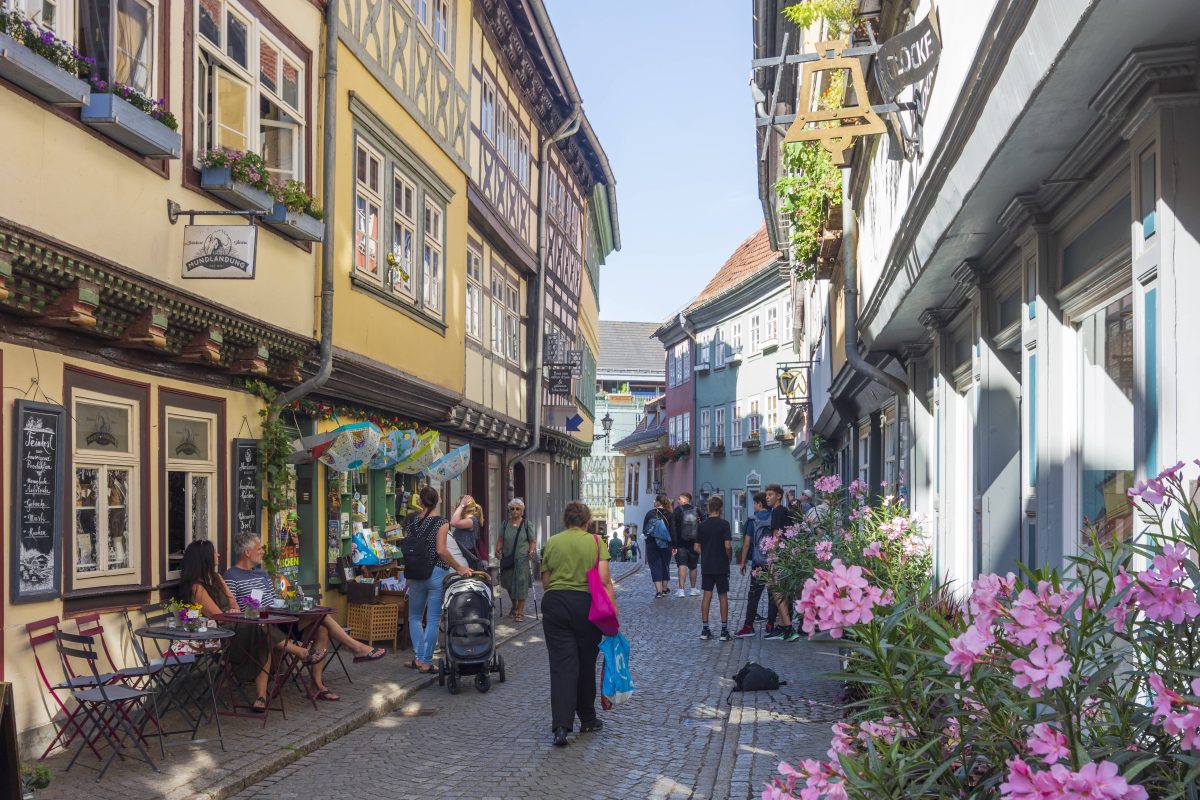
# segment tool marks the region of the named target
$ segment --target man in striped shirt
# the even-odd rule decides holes
[[[273,583],[267,573],[261,569],[264,551],[261,539],[254,533],[244,532],[236,535],[233,540],[232,552],[236,559],[233,565],[224,574],[224,578],[239,606],[244,608],[247,598],[253,597],[256,590],[260,592],[259,603],[262,608],[269,608],[276,600]],[[322,626],[313,639],[313,653],[317,658],[312,666],[312,676],[317,689],[319,699],[333,701],[340,700],[339,696],[324,687],[322,677],[325,662],[324,657],[331,637],[353,653],[355,662],[377,660],[387,654],[382,648],[374,648],[351,637],[329,615],[321,619]]]

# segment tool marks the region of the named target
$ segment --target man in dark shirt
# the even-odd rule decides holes
[[[714,589],[718,596],[721,621],[720,641],[732,641],[728,627],[728,598],[730,565],[732,558],[732,538],[730,524],[721,517],[724,502],[720,496],[714,495],[707,500],[708,518],[699,525],[693,552],[699,557],[702,580],[703,596],[701,600],[702,631],[699,638],[710,641],[713,637],[708,622],[709,610]]]
[[[697,540],[698,530],[702,520],[701,512],[692,503],[692,494],[683,491],[678,497],[678,504],[673,513],[673,544],[678,572],[678,587],[676,593],[677,598],[685,596],[685,584],[690,574],[690,594],[695,597],[701,593],[697,585],[697,571],[698,561],[694,547]]]
[[[782,487],[777,484],[770,484],[765,489],[765,494],[770,510],[770,525],[772,534],[776,535],[782,530],[795,524],[788,511],[782,504],[784,493]],[[790,611],[793,598],[784,598],[772,594],[772,600],[777,604],[779,624],[771,634],[765,635],[763,639],[778,639],[791,642],[798,641],[801,637],[792,626]]]

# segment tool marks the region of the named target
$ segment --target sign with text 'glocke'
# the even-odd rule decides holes
[[[880,46],[877,56],[876,69],[881,90],[888,101],[893,102],[904,87],[918,82],[930,74],[940,59],[941,43],[933,12],[921,22],[909,29],[894,36]]]
[[[183,278],[206,278],[251,279],[255,277],[255,265],[257,234],[258,230],[255,225],[187,225],[184,229],[183,256],[182,260]]]

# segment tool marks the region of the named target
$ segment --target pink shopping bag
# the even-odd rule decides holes
[[[590,622],[596,625],[605,636],[613,636],[619,631],[619,624],[615,607],[599,574],[600,550],[601,545],[599,536],[595,536],[597,548],[597,562],[587,573],[589,589],[591,596],[591,605],[588,617]]]

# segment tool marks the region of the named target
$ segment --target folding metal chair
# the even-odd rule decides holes
[[[54,748],[60,746],[66,751],[77,736],[83,735],[82,722],[86,715],[78,705],[71,710],[60,693],[69,694],[71,690],[92,687],[99,681],[110,682],[115,676],[110,673],[82,676],[68,676],[65,681],[52,682],[46,673],[38,651],[39,646],[55,641],[58,628],[59,618],[55,616],[29,623],[25,626],[38,673],[43,685],[65,718],[61,723],[54,723],[57,727],[56,735],[42,753],[38,760],[44,760]],[[97,759],[101,758],[99,751],[88,742]],[[52,714],[52,721],[58,715]]]
[[[69,681],[72,676],[71,659],[81,660],[88,665],[94,684],[93,688],[72,690],[71,694],[91,726],[91,730],[81,734],[83,739],[67,767],[67,772],[74,766],[85,745],[95,750],[94,743],[102,739],[112,748],[112,752],[98,771],[97,780],[101,779],[115,758],[124,758],[123,750],[130,739],[143,760],[155,771],[159,771],[142,742],[144,727],[152,718],[159,729],[160,750],[165,756],[165,745],[158,721],[155,699],[152,692],[132,688],[121,683],[105,683],[95,665],[99,657],[96,651],[94,636],[71,634],[56,629],[54,636],[64,672]],[[140,723],[135,723],[130,717],[130,710],[141,714]],[[147,698],[154,707],[153,715],[146,707]]]
[[[331,637],[330,648],[325,660],[326,669],[335,658],[339,663],[348,682],[353,682],[341,654],[343,643]],[[313,585],[300,585],[303,594],[314,598],[315,602],[319,603],[323,597],[318,584]],[[348,635],[354,630],[350,626],[341,625],[343,631]]]

